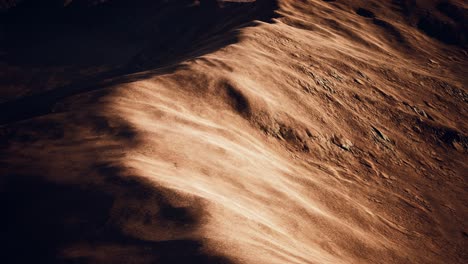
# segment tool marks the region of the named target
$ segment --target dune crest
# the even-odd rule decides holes
[[[34,33],[48,25],[48,21],[33,26],[8,18],[6,28],[31,30],[3,32],[8,44],[2,47],[2,87],[0,141],[1,200],[7,212],[1,223],[4,232],[2,257],[9,263],[26,263],[35,260],[57,263],[71,261],[92,263],[465,263],[467,234],[466,156],[468,147],[466,103],[467,99],[466,6],[463,1],[297,1],[291,0],[221,1],[215,9],[204,9],[195,1],[141,1],[130,4],[123,1],[83,8],[70,5],[69,16],[53,13],[69,22],[70,28],[60,26],[39,36]],[[81,12],[89,12],[88,23],[96,26],[89,32],[80,19]],[[27,16],[31,10],[19,5],[8,11]],[[121,17],[130,5],[135,8],[123,23]],[[34,41],[34,48],[17,44],[25,40]]]

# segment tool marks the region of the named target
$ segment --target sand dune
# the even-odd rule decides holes
[[[107,1],[99,5],[61,4],[53,8],[39,8],[27,0],[8,5],[3,11],[0,56],[0,150],[2,254],[3,263],[420,263],[467,263],[467,137],[467,5],[462,1],[298,1],[294,0],[220,1],[216,4],[205,1]]]

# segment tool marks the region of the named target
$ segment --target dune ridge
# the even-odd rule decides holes
[[[459,33],[467,14],[463,1],[446,1],[444,5],[434,1],[265,1],[232,4],[216,11],[200,11],[195,3],[169,6],[158,14],[187,14],[180,28],[189,44],[174,43],[180,35],[162,24],[159,33],[167,33],[164,39],[147,42],[108,65],[86,57],[77,72],[72,66],[69,73],[57,71],[75,57],[48,61],[46,65],[30,66],[44,58],[18,57],[15,49],[8,49],[4,68],[25,78],[13,78],[7,82],[9,89],[2,104],[1,151],[2,199],[7,213],[1,225],[6,236],[1,240],[7,249],[1,257],[13,263],[25,263],[33,259],[61,263],[69,261],[89,263],[465,263],[468,258],[466,250],[467,233],[466,156],[468,146],[466,100],[467,68],[466,37]],[[424,23],[441,23],[443,29],[428,31]],[[131,20],[137,25],[160,23],[165,20]],[[446,8],[458,10],[455,19],[443,15]],[[40,75],[40,88],[31,84]],[[213,15],[210,19],[198,21],[208,14]]]

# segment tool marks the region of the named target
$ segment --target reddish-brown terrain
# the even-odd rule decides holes
[[[468,119],[468,4],[462,0],[326,0],[194,1],[190,0],[20,1],[0,1],[0,222],[0,263],[258,263],[263,264],[304,263],[468,263],[468,187],[467,183]]]

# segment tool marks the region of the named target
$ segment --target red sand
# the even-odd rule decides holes
[[[8,43],[2,50],[1,87],[0,167],[3,213],[3,258],[9,263],[80,261],[90,263],[467,263],[467,189],[467,56],[466,47],[467,4],[460,0],[439,4],[435,1],[317,1],[281,0],[276,4],[267,0],[254,3],[224,3],[221,10],[204,10],[196,4],[151,4],[147,1],[136,1],[134,10],[105,4],[90,10],[66,11],[71,23],[37,35],[25,30],[4,35]],[[39,25],[30,32],[41,32],[45,25]]]

